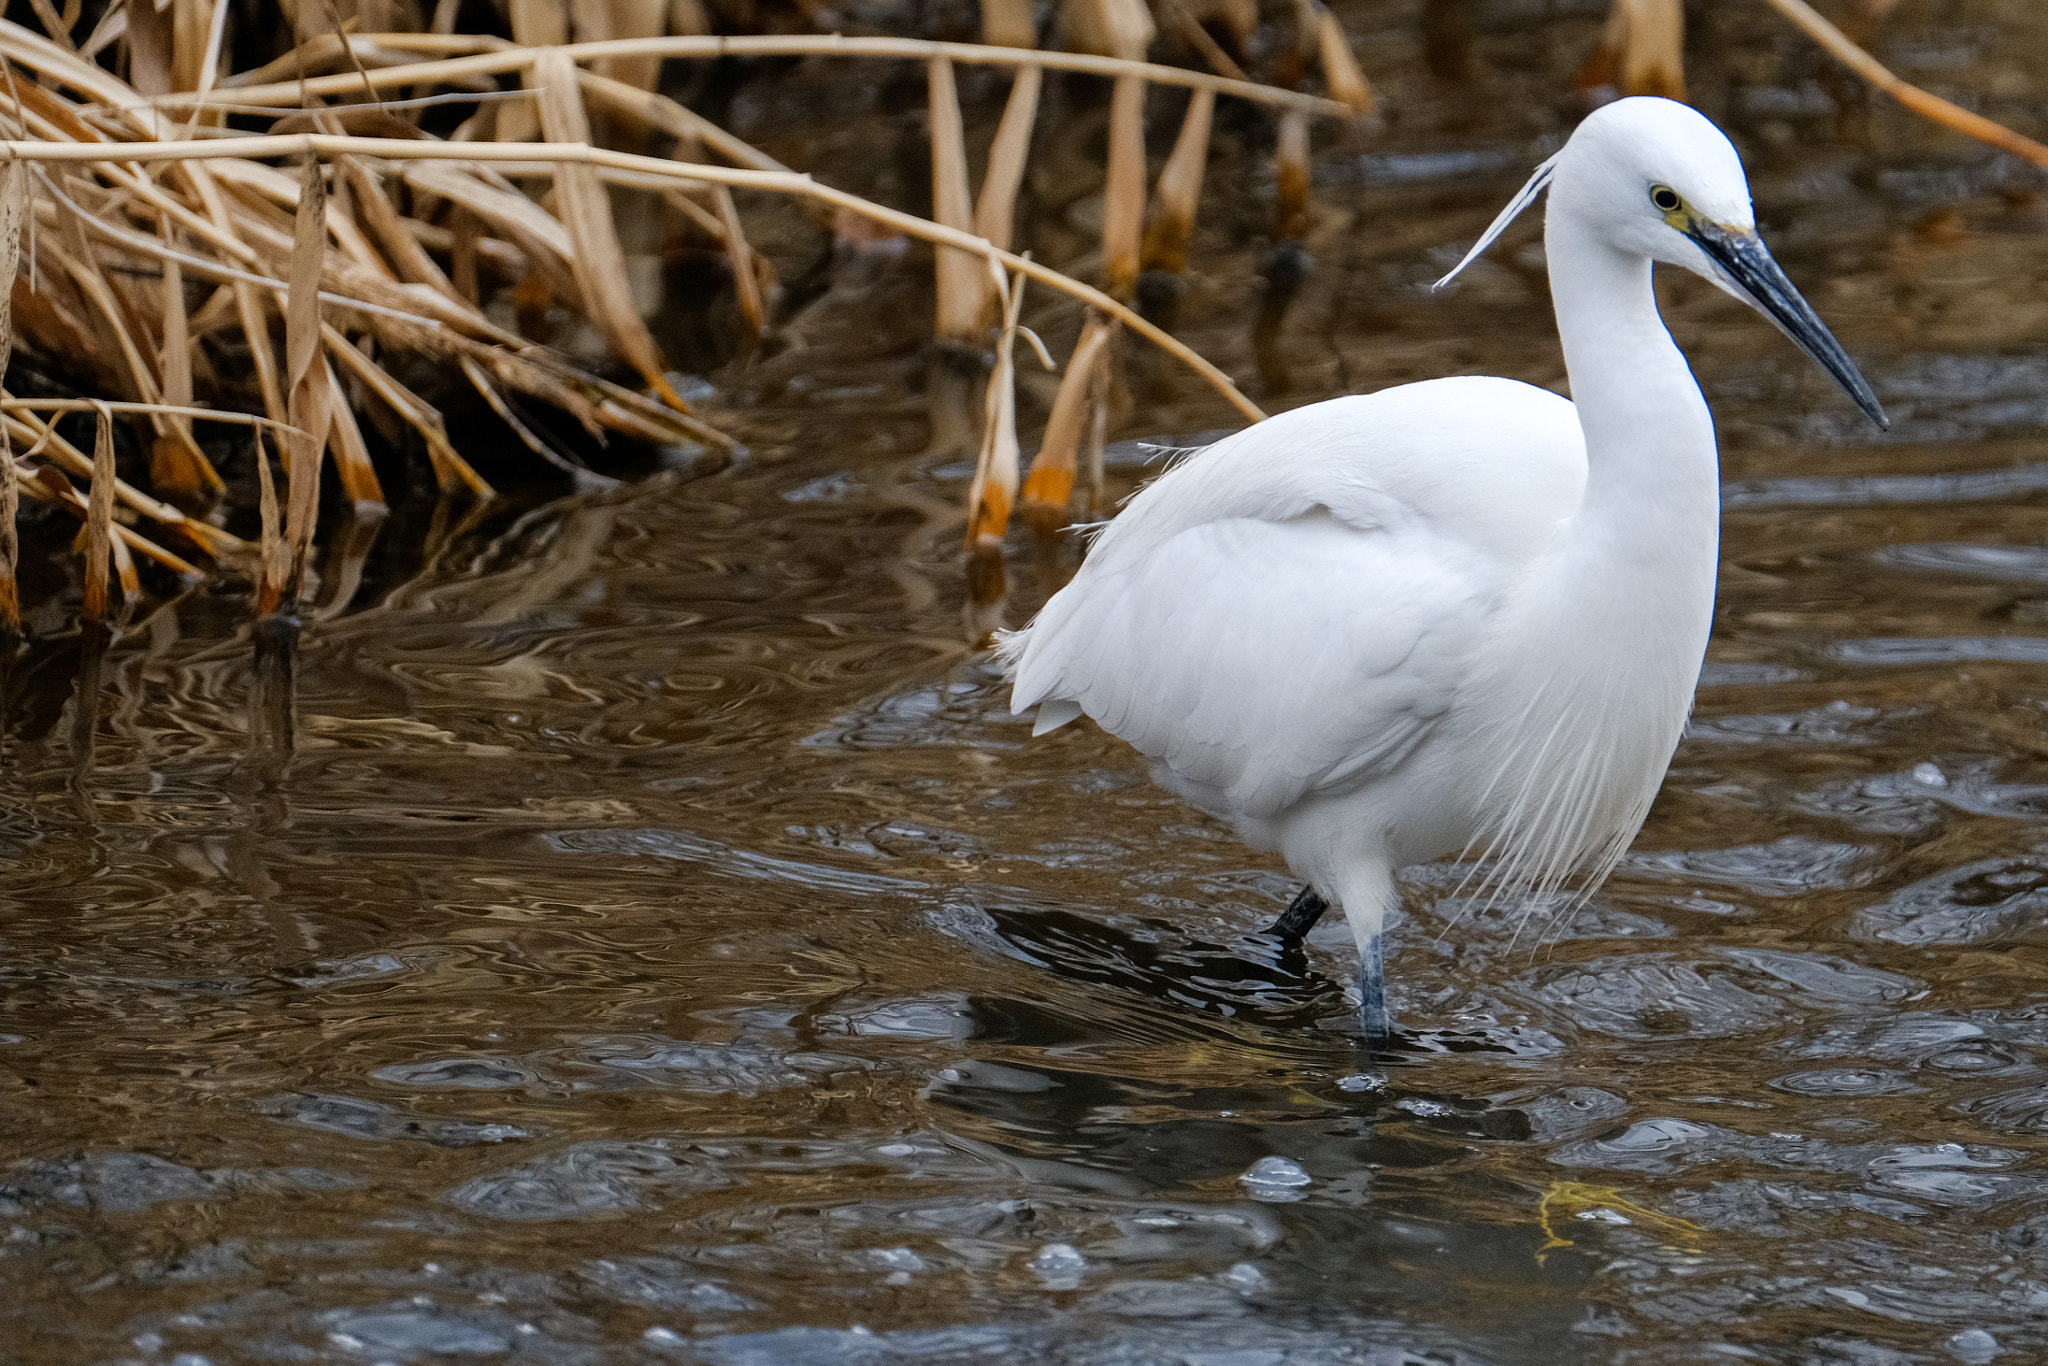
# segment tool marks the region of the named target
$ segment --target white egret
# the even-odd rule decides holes
[[[1492,895],[1552,893],[1580,874],[1588,890],[1611,870],[1645,818],[1688,716],[1710,629],[1718,554],[1718,460],[1711,413],[1655,306],[1652,263],[1682,265],[1764,312],[1882,428],[1888,421],[1861,375],[1760,242],[1742,164],[1728,140],[1701,114],[1669,100],[1631,97],[1595,111],[1536,173],[1440,286],[1476,257],[1547,188],[1547,272],[1574,399],[1499,377],[1443,378],[1310,405],[1267,420],[1188,457],[1143,489],[1095,539],[1076,577],[999,647],[1014,676],[1013,710],[1037,707],[1036,735],[1086,714],[1146,755],[1163,785],[1231,823],[1250,845],[1279,852],[1307,886],[1272,931],[1296,943],[1331,902],[1341,906],[1362,954],[1361,1013],[1369,1039],[1387,1035],[1380,932],[1396,902],[1395,869],[1464,852],[1491,859],[1484,887]]]

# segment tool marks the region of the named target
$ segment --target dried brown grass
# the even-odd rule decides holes
[[[512,39],[452,33],[456,6],[434,5],[429,33],[349,32],[343,20],[388,23],[392,5],[301,5],[299,44],[250,72],[225,71],[226,4],[176,0],[121,13],[78,43],[75,10],[35,4],[44,33],[1,20],[0,236],[22,337],[103,401],[92,459],[75,450],[53,425],[66,403],[7,407],[0,437],[28,450],[0,489],[0,629],[17,622],[13,506],[22,494],[72,508],[107,553],[87,566],[95,614],[113,610],[98,586],[134,550],[184,576],[199,571],[171,543],[253,569],[260,615],[292,614],[305,589],[327,463],[345,504],[374,515],[387,499],[356,406],[367,402],[382,431],[410,430],[444,494],[489,498],[492,485],[451,442],[438,404],[398,377],[423,362],[471,388],[525,446],[587,485],[596,478],[521,415],[519,401],[559,411],[588,433],[729,450],[732,439],[688,410],[635,303],[616,205],[620,191],[639,191],[728,254],[737,309],[756,339],[772,329],[764,263],[751,246],[735,190],[764,191],[858,213],[939,247],[938,336],[998,355],[986,420],[1006,414],[1007,492],[976,505],[977,535],[1000,537],[1016,487],[1014,409],[996,279],[1041,282],[1084,303],[1090,320],[1055,428],[1099,428],[1105,339],[1125,329],[1174,353],[1254,420],[1261,414],[1222,373],[1125,307],[1142,251],[1145,92],[1156,83],[1191,86],[1205,111],[1221,93],[1307,114],[1342,113],[1343,104],[1246,80],[1145,64],[1154,23],[1142,0],[1072,0],[1061,17],[1080,52],[1037,52],[1028,7],[990,5],[986,32],[1005,46],[799,36],[657,36],[661,27],[703,28],[653,0],[619,4],[511,0]],[[817,184],[653,88],[665,58],[802,53],[929,63],[935,203],[929,220]],[[1115,112],[1104,242],[1108,293],[1007,251],[1047,68],[1110,78]],[[209,415],[247,407],[271,424],[284,481],[280,491],[260,435],[254,465],[260,544],[251,548],[215,525],[230,490],[202,440]],[[484,309],[487,281],[512,278],[522,320],[562,307],[580,314],[643,386],[632,390],[534,344]],[[1008,64],[1016,73],[978,197],[971,194],[954,64]],[[152,496],[115,477],[109,463],[117,423],[144,423]],[[449,97],[476,99],[475,114],[447,141],[421,134],[412,109]],[[247,350],[239,381],[208,359],[224,341]],[[1183,220],[1193,213],[1182,150],[1170,201]],[[673,141],[675,161],[636,150]],[[229,122],[269,118],[267,135]]]
[[[1257,102],[1277,119],[1275,235],[1287,242],[1307,232],[1311,122],[1371,114],[1377,101],[1338,19],[1320,0],[1299,0],[1277,85],[1247,80],[1241,64],[1257,14],[1245,0],[1064,0],[1057,29],[1071,51],[1040,51],[1030,6],[995,0],[983,6],[983,45],[828,35],[708,35],[702,6],[651,0],[508,0],[511,38],[453,33],[453,0],[422,8],[431,32],[350,32],[346,23],[388,24],[397,6],[304,2],[300,43],[252,72],[225,71],[227,4],[196,0],[118,8],[89,35],[72,33],[78,7],[31,0],[44,32],[0,20],[0,263],[14,287],[0,299],[0,385],[11,338],[57,361],[98,404],[90,458],[56,430],[71,401],[0,399],[0,432],[12,473],[0,482],[0,633],[19,629],[16,514],[22,496],[63,507],[81,520],[89,614],[104,619],[138,588],[137,555],[183,577],[205,562],[251,565],[263,614],[292,613],[304,592],[327,462],[345,504],[374,515],[387,498],[360,418],[413,436],[445,495],[488,499],[492,484],[451,441],[436,399],[398,378],[427,371],[480,398],[528,449],[586,486],[600,481],[521,409],[552,410],[589,435],[730,451],[734,440],[685,405],[635,300],[620,205],[630,202],[726,255],[737,312],[756,343],[773,332],[772,273],[751,242],[738,191],[795,198],[823,212],[847,212],[936,247],[938,337],[992,360],[968,539],[975,556],[998,555],[1013,503],[1041,530],[1063,525],[1078,486],[1099,499],[1096,459],[1123,333],[1168,351],[1254,421],[1262,414],[1221,371],[1129,307],[1140,270],[1186,270],[1219,96]],[[930,218],[878,204],[804,176],[656,89],[661,61],[746,55],[924,62],[929,75],[934,198]],[[1048,70],[1110,82],[1100,287],[1009,250]],[[1021,488],[1011,352],[1025,279],[1084,305],[1084,324]],[[1590,77],[1630,90],[1683,92],[1677,0],[1616,0]],[[1800,0],[1767,1],[1853,70],[1915,110],[2047,166],[2048,148],[1902,82]],[[218,527],[230,489],[207,444],[229,419],[255,424],[258,546]],[[977,195],[955,75],[966,64],[1015,72]],[[557,309],[586,321],[637,388],[537,344],[531,334]],[[1181,129],[1146,202],[1145,104],[1158,85],[1191,91]],[[115,476],[115,427],[133,426],[148,457],[148,492]],[[448,98],[474,102],[474,113],[446,140],[420,131],[418,109]],[[1183,71],[1142,60],[1161,27],[1211,69]],[[247,352],[240,379],[207,358],[226,344]],[[507,326],[489,294],[509,286],[521,327]],[[261,423],[282,462],[283,495],[273,479]],[[1327,96],[1285,88],[1318,70]],[[1872,28],[1889,6],[1866,0],[1859,21]]]

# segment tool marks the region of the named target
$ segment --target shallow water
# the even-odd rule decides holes
[[[1583,910],[1472,913],[1447,869],[1416,869],[1388,960],[1404,1051],[1368,1065],[1350,1032],[1345,931],[1319,930],[1305,975],[1244,959],[1295,885],[1150,783],[1128,750],[1084,725],[1033,742],[961,635],[957,456],[925,456],[915,352],[876,357],[852,343],[879,289],[920,308],[921,276],[842,279],[795,325],[811,347],[712,376],[753,450],[736,468],[455,521],[401,509],[352,594],[336,561],[298,661],[298,754],[282,778],[250,759],[250,648],[231,594],[171,604],[126,632],[107,655],[91,765],[71,735],[77,638],[43,640],[11,679],[0,1002],[0,1357],[45,1363],[531,1360],[570,1363],[1181,1363],[1980,1362],[2048,1352],[2048,673],[2048,431],[2044,222],[2027,173],[1882,110],[1842,131],[1797,44],[1713,22],[1721,56],[1694,69],[1701,101],[1743,139],[1769,234],[1899,420],[1882,441],[1761,322],[1691,282],[1672,282],[1671,315],[1722,421],[1728,482],[1721,612],[1693,731],[1623,871]],[[1500,264],[1448,299],[1419,294],[1565,124],[1547,108],[1602,7],[1536,7],[1475,4],[1488,107],[1421,76],[1405,8],[1348,10],[1400,123],[1319,155],[1318,279],[1291,321],[1292,403],[1432,373],[1483,370],[1560,381],[1541,296]],[[1256,158],[1224,149],[1184,330],[1242,375],[1256,253]],[[2025,93],[2006,11],[1987,4],[1885,49],[1907,75]],[[1121,421],[1118,435],[1176,440],[1228,424],[1220,404],[1175,379]],[[1010,569],[1021,619],[1057,576],[1020,532]],[[1115,491],[1143,475],[1146,450],[1112,451]]]

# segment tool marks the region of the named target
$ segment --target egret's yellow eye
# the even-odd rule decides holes
[[[1652,187],[1650,193],[1651,203],[1662,212],[1669,213],[1680,208],[1682,204],[1681,197],[1668,186],[1659,184]]]

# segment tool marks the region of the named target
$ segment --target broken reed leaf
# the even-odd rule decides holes
[[[1042,72],[1036,67],[1019,67],[988,156],[988,164],[973,215],[972,231],[1002,249],[1008,249],[1012,240],[1016,199],[1027,164],[1042,84]]]
[[[1051,535],[1067,524],[1071,504],[1080,447],[1090,422],[1094,374],[1103,363],[1116,324],[1105,315],[1090,309],[1055,397],[1039,447],[1022,490],[1021,516],[1041,536]]]
[[[112,428],[113,414],[103,408],[98,417],[86,522],[83,530],[85,561],[83,616],[89,622],[105,622],[110,616],[109,585],[114,499],[115,469]]]
[[[304,159],[288,273],[285,306],[285,382],[292,433],[286,438],[288,489],[286,499],[285,536],[289,562],[282,591],[281,610],[292,611],[301,588],[317,512],[320,468],[330,422],[328,409],[330,398],[325,366],[314,366],[322,345],[319,288],[327,258],[326,188],[320,161],[309,155]]]
[[[286,340],[284,381],[287,394],[296,390],[304,381],[319,346],[320,326],[319,291],[326,258],[326,185],[319,160],[309,155],[302,161],[301,192],[293,223],[294,227],[284,312]]]
[[[1141,268],[1162,270],[1177,275],[1184,271],[1206,166],[1214,109],[1214,92],[1197,91],[1192,94],[1174,145],[1157,178],[1141,251]]]
[[[755,253],[747,240],[730,187],[718,186],[714,191],[723,238],[733,279],[736,297],[742,313],[757,339],[765,335],[767,327],[767,315]]]
[[[1682,0],[1613,0],[1597,50],[1578,75],[1575,83],[1582,89],[1610,88],[1624,95],[1654,95],[1684,101],[1683,48],[1684,25]]]
[[[1278,241],[1299,241],[1307,232],[1310,201],[1310,165],[1308,121],[1290,112],[1281,117],[1275,152],[1276,210],[1275,236]]]
[[[123,604],[139,600],[141,589],[139,575],[127,542],[122,536],[110,536],[110,550],[112,558],[115,582],[119,585]]]
[[[1007,288],[1002,327],[985,393],[983,434],[975,475],[969,490],[966,548],[970,550],[979,542],[989,540],[1000,543],[1007,532],[1010,510],[1018,492],[1019,456],[1015,417],[1014,347],[1026,278],[1019,275]]]
[[[507,0],[507,14],[514,41],[525,46],[560,46],[570,42],[569,13],[564,0]]]
[[[168,405],[189,406],[192,399],[192,381],[188,324],[182,268],[174,258],[164,263],[162,276],[163,296],[164,337],[162,347],[163,399]],[[167,224],[163,231],[167,238],[173,234]]]
[[[927,62],[934,223],[962,232],[973,232],[973,214],[963,130],[952,65],[941,57]],[[941,339],[979,347],[987,319],[988,295],[985,270],[980,261],[968,253],[942,247],[935,251],[936,293],[935,332]]]
[[[1107,293],[1127,304],[1133,295],[1139,270],[1141,235],[1145,198],[1144,106],[1147,86],[1141,77],[1119,77],[1112,90],[1105,189],[1102,249]]]
[[[179,416],[155,417],[156,434],[151,451],[150,479],[152,486],[192,502],[212,501],[225,491],[225,483],[196,443],[189,420]],[[174,258],[163,263],[162,383],[161,400],[174,407],[190,407],[193,397],[189,334],[181,264]],[[160,230],[167,240],[173,240],[174,229],[166,222]]]
[[[667,363],[635,307],[623,255],[613,223],[608,192],[592,166],[571,161],[556,168],[555,186],[558,208],[572,246],[571,264],[584,298],[586,313],[615,349],[661,399],[681,413],[690,410],[666,379]],[[550,143],[589,144],[589,126],[573,61],[557,50],[536,53],[526,75],[528,87],[535,90],[543,133]]]
[[[997,341],[995,362],[986,387],[983,440],[969,497],[966,540],[968,596],[966,611],[968,642],[977,649],[985,645],[1001,625],[1007,585],[1003,564],[1004,542],[1018,485],[1019,458],[1015,419],[1014,351],[1026,277],[1019,275],[1005,288],[999,267],[992,267],[996,294],[1004,300],[1003,325]]]
[[[288,569],[288,555],[285,549],[275,484],[260,428],[254,434],[254,456],[258,474],[260,542],[256,614],[259,619],[273,616],[279,610]]]
[[[1318,55],[1330,96],[1359,115],[1366,116],[1376,112],[1377,103],[1359,65],[1340,21],[1328,7],[1318,3]]]
[[[327,391],[326,405],[330,421],[328,442],[336,461],[336,470],[344,495],[349,498],[357,515],[385,512],[388,508],[380,483],[350,404],[330,361],[323,356],[319,363],[322,382]]]

